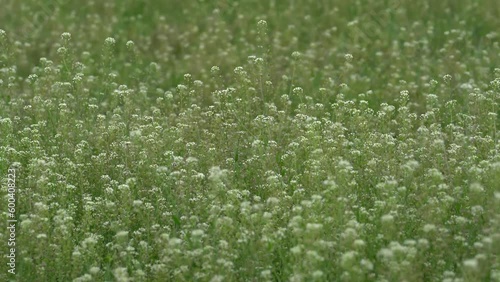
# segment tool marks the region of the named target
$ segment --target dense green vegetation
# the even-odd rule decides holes
[[[0,5],[0,168],[2,183],[0,210],[5,223],[8,218],[8,168],[16,170],[16,275],[7,272],[9,229],[0,229],[1,281],[448,281],[500,281],[500,155],[499,151],[500,53],[500,5],[496,0],[387,1],[275,1],[135,1],[3,0]]]

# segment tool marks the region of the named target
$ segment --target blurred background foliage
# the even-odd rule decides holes
[[[17,65],[17,72],[22,76],[28,76],[41,57],[55,58],[62,31],[72,34],[72,52],[79,58],[84,51],[89,51],[93,60],[100,60],[102,43],[106,37],[114,37],[117,42],[113,60],[116,67],[137,59],[144,67],[155,61],[162,67],[161,77],[153,79],[158,87],[167,89],[181,82],[183,73],[191,73],[194,77],[205,81],[210,79],[210,68],[215,65],[220,67],[228,85],[234,68],[245,63],[249,55],[263,56],[267,51],[268,74],[275,82],[285,75],[290,76],[291,53],[296,50],[304,54],[301,65],[295,71],[294,83],[310,92],[331,82],[348,84],[353,94],[377,87],[377,98],[392,97],[392,93],[384,93],[384,85],[396,85],[402,80],[415,83],[413,90],[420,90],[421,83],[448,73],[460,81],[474,80],[490,74],[499,61],[497,29],[500,7],[495,0],[429,1],[389,0],[381,1],[249,1],[136,1],[128,0],[106,1],[78,1],[60,0],[48,1],[30,0],[24,1],[4,0],[0,14],[0,27],[7,31],[11,40],[18,45],[14,59]],[[134,81],[126,67],[113,68],[121,82],[129,84]],[[258,20],[267,20],[266,36],[258,36]],[[347,53],[353,54],[352,68],[345,68],[343,57]],[[125,43],[131,39],[137,48],[135,56],[128,52]],[[462,66],[467,59],[467,70]]]

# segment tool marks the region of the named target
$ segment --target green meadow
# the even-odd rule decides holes
[[[342,0],[140,1],[1,0],[0,5],[0,215],[0,281],[117,281],[121,282],[178,281],[305,281],[441,281],[445,282],[500,281],[500,3],[495,0]]]

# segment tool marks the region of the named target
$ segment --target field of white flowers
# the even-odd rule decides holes
[[[0,212],[4,227],[0,229],[0,281],[305,281],[500,281],[500,44],[500,4],[495,0],[469,0],[249,1],[153,1],[3,0],[0,5]],[[15,224],[15,233],[5,227]],[[12,252],[16,261],[12,272]]]

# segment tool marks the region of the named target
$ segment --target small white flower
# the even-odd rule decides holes
[[[67,32],[65,32],[61,34],[61,39],[65,41],[69,41],[71,38],[71,34]]]
[[[130,281],[130,277],[129,279],[127,268],[123,267],[120,267],[113,270],[114,278],[115,276],[116,281],[125,282],[126,282]]]
[[[129,232],[127,231],[119,231],[118,233],[117,231],[116,238],[120,240],[122,239],[126,239],[128,235]]]
[[[323,225],[322,224],[312,223],[307,223],[306,225],[306,229],[312,231],[318,231],[322,229],[323,227]]]
[[[362,248],[366,246],[366,244],[364,240],[360,239],[356,239],[353,244],[356,248]]]
[[[268,205],[277,205],[279,203],[279,199],[274,197],[269,197],[271,198],[268,198],[266,202],[267,202]]]
[[[214,275],[210,281],[211,282],[220,282],[224,281],[224,276],[220,275],[215,275],[215,277]]]
[[[479,183],[475,182],[476,183],[471,184],[470,189],[470,191],[475,193],[479,194],[484,192],[484,190],[483,186]]]
[[[182,240],[178,238],[173,238],[169,239],[169,243],[168,241],[169,246],[173,246],[171,247],[179,245],[182,243]]]
[[[216,182],[220,181],[226,177],[228,172],[226,169],[220,169],[220,167],[219,166],[215,166],[209,169],[209,179]]]
[[[346,269],[350,268],[355,262],[357,254],[355,251],[349,251],[341,255],[341,266]]]
[[[366,259],[362,259],[360,263],[363,268],[369,271],[372,271],[374,266],[372,262],[370,260]]]
[[[297,246],[291,248],[290,251],[294,254],[299,254],[303,251],[302,250],[301,246],[297,245]]]
[[[189,157],[186,159],[186,163],[194,163],[198,162],[198,159],[194,157]]]
[[[43,234],[39,234],[35,237],[38,239],[46,239],[47,237],[47,235],[42,233]]]
[[[258,27],[261,29],[265,29],[267,26],[267,22],[264,20],[260,20],[258,23]]]
[[[60,55],[64,55],[67,54],[67,48],[63,47],[61,47],[57,49],[57,53]]]
[[[212,74],[216,74],[220,72],[220,68],[217,66],[212,66],[211,71]]]
[[[130,136],[133,137],[138,137],[142,135],[142,131],[139,129],[134,130],[130,131]]]
[[[475,259],[468,259],[463,262],[464,267],[469,270],[476,270],[478,267],[478,261]]]
[[[116,42],[116,40],[114,38],[110,37],[109,37],[105,39],[105,44],[109,46],[111,46],[115,44]]]
[[[394,220],[394,216],[390,214],[385,214],[387,215],[383,215],[381,218],[382,223],[392,223]]]
[[[130,49],[134,48],[135,45],[133,41],[130,40],[126,42],[126,46],[129,50]]]
[[[394,255],[392,250],[387,248],[384,248],[380,250],[377,255],[382,258],[385,259],[389,259],[393,257],[393,255]]]
[[[317,270],[312,273],[313,278],[317,279],[323,277],[324,273],[320,270]]]
[[[200,237],[204,235],[204,231],[200,229],[195,229],[197,230],[193,230],[191,233],[193,237]]]
[[[21,222],[21,226],[20,226],[23,230],[23,228],[27,228],[31,225],[32,221],[30,219],[26,219]]]
[[[436,226],[432,224],[425,224],[423,228],[423,231],[426,233],[432,232],[436,230]]]
[[[296,95],[300,95],[303,94],[303,89],[300,87],[296,87],[293,89],[293,93]]]
[[[90,274],[95,275],[99,273],[100,272],[100,268],[95,266],[91,267],[89,270]]]
[[[265,270],[261,272],[260,275],[263,278],[267,279],[271,278],[271,270]]]

